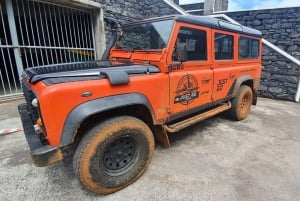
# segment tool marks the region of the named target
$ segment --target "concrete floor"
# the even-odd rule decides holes
[[[68,160],[49,167],[38,168],[33,165],[28,150],[29,150],[22,132],[4,136],[0,136],[0,200],[110,200],[114,201],[129,200],[179,200],[202,200],[207,201],[211,200],[246,201],[273,201],[277,200],[292,201],[300,200],[300,104],[260,98],[257,106],[253,107],[250,115],[246,120],[239,122],[233,122],[221,116],[207,120],[189,128],[171,137],[171,149],[164,149],[158,145],[155,151],[153,159],[148,170],[137,182],[118,192],[107,196],[98,196],[87,191],[82,188],[72,172],[72,166],[68,164]],[[22,127],[15,106],[23,100],[13,102],[0,104],[0,129]]]

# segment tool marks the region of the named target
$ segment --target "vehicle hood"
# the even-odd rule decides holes
[[[129,82],[129,76],[133,74],[144,74],[157,73],[161,71],[155,66],[147,64],[135,64],[127,62],[120,62],[114,63],[110,61],[91,61],[87,62],[68,63],[51,65],[35,67],[29,68],[24,71],[22,77],[27,79],[32,85],[40,81],[44,81],[48,85],[65,82],[78,81],[94,79],[108,78],[112,85],[124,84]]]

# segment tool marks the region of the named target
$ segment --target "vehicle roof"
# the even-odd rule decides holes
[[[226,21],[212,17],[206,16],[185,15],[173,15],[171,16],[166,16],[147,19],[137,22],[130,23],[125,25],[125,26],[129,26],[134,24],[138,24],[141,22],[148,22],[166,20],[172,19],[176,21],[192,24],[204,26],[216,29],[228,31],[258,37],[262,37],[262,33],[260,31],[251,28],[236,24]]]

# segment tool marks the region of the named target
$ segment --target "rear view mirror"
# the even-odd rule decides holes
[[[188,58],[187,52],[187,48],[186,43],[180,42],[176,44],[175,56],[177,61],[182,62],[186,61]]]

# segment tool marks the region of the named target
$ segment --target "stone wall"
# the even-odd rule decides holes
[[[144,9],[143,16],[144,18],[157,17],[166,15],[179,14],[179,13],[167,4],[162,0],[145,0],[144,3]]]
[[[187,11],[190,11],[189,14],[196,15],[203,15],[204,13],[204,2],[200,3],[196,3],[192,4],[180,5],[180,7]],[[191,10],[197,10],[199,11],[195,11],[191,12]]]
[[[102,5],[104,13],[104,17],[112,17],[122,24],[143,19],[152,17],[156,17],[165,15],[178,14],[178,12],[176,11],[163,1],[161,0],[146,0],[148,1],[140,0],[132,0],[128,1],[124,0],[92,0],[98,2]],[[111,35],[110,27],[106,26],[105,28],[106,34],[106,44],[109,40]]]
[[[128,1],[124,0],[92,0],[98,2],[102,5],[104,12],[104,16],[107,16],[112,17],[118,20],[119,22],[124,23],[135,21],[151,17],[156,17],[165,15],[178,14],[178,12],[176,11],[163,1],[161,0],[149,0],[145,1],[141,0],[132,0]]]
[[[123,23],[130,22],[130,21],[143,19],[143,17],[144,1],[136,0],[124,1],[126,0],[92,0],[98,2],[102,5],[102,7],[104,12],[104,16],[116,18],[119,22]]]
[[[300,60],[300,7],[296,8],[287,8],[277,9],[259,10],[234,12],[226,13],[229,16],[242,24],[262,31],[264,38],[289,54]],[[294,101],[299,77],[300,67],[266,46],[263,46],[263,59],[262,63],[264,67],[262,76],[260,92],[260,96]]]

